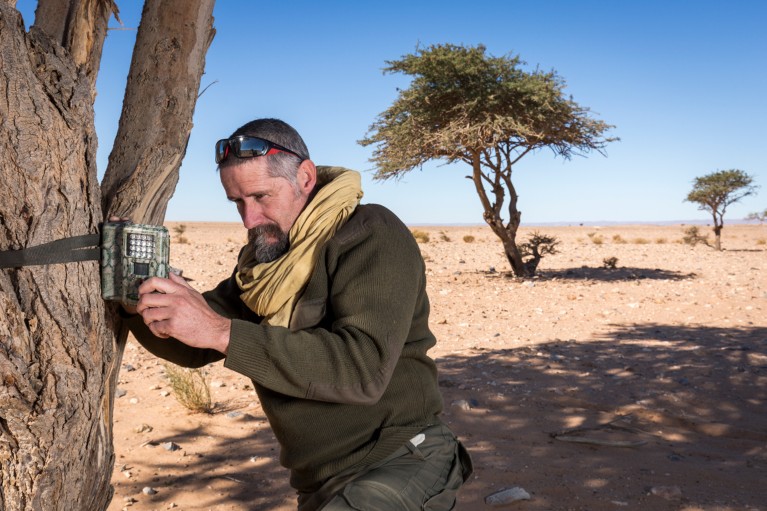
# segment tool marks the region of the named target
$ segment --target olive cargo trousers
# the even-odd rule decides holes
[[[468,453],[447,426],[438,424],[424,430],[384,460],[356,473],[342,473],[330,479],[316,492],[308,494],[299,494],[297,511],[351,511],[407,511],[411,510],[446,511],[454,509],[457,491],[472,473],[472,464]]]

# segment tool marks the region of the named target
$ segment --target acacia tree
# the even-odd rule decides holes
[[[689,202],[697,203],[699,210],[708,211],[712,216],[714,224],[713,229],[715,236],[715,250],[721,250],[721,234],[724,224],[724,216],[729,205],[736,202],[745,197],[754,194],[757,188],[753,183],[753,177],[741,170],[735,169],[714,172],[704,176],[695,178],[693,187],[685,200]]]
[[[17,250],[68,237],[96,233],[107,215],[130,217],[140,223],[162,223],[186,147],[206,54],[213,36],[212,19],[213,0],[146,0],[137,34],[119,128],[102,185],[97,180],[94,109],[97,75],[110,16],[119,14],[113,0],[39,0],[33,26],[27,31],[13,0],[0,0],[0,199],[0,250]],[[97,261],[0,269],[0,510],[105,510],[113,494],[109,483],[113,467],[112,424],[113,398],[126,336],[115,307],[102,301]]]
[[[764,223],[767,219],[767,209],[763,210],[765,211],[759,212],[753,212],[748,214],[745,220],[752,221],[758,221],[760,225]]]
[[[375,179],[383,180],[399,177],[431,160],[441,160],[448,163],[463,162],[471,166],[472,174],[468,176],[473,182],[484,210],[484,220],[501,240],[514,275],[528,276],[533,266],[526,264],[516,242],[517,231],[521,221],[517,191],[512,181],[513,167],[523,156],[546,147],[566,159],[595,150],[602,154],[607,143],[617,139],[604,136],[612,126],[590,117],[590,111],[564,95],[564,81],[554,72],[524,71],[519,56],[494,57],[486,54],[484,46],[468,47],[446,44],[420,49],[395,61],[388,61],[383,73],[403,73],[414,78],[409,87],[400,91],[393,105],[378,116],[361,145],[376,145],[371,160],[376,166]]]

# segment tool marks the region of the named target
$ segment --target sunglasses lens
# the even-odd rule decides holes
[[[235,153],[238,157],[243,158],[249,157],[262,156],[268,152],[269,148],[269,144],[263,139],[251,137],[244,137],[236,139],[237,149]]]
[[[218,164],[225,160],[228,155],[229,151],[229,143],[228,139],[222,139],[217,142],[215,148],[215,156],[216,164]]]

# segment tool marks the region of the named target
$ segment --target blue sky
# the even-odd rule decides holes
[[[198,100],[188,149],[166,219],[186,221],[240,221],[234,206],[226,201],[215,171],[213,144],[247,121],[261,117],[280,117],[300,130],[316,164],[340,165],[362,171],[366,202],[385,204],[409,224],[482,224],[482,211],[465,165],[430,164],[398,181],[372,181],[371,148],[358,145],[377,115],[387,108],[409,81],[402,75],[382,75],[384,63],[434,43],[484,44],[491,55],[518,54],[531,68],[554,69],[568,82],[566,92],[601,119],[616,127],[609,133],[622,139],[607,147],[607,158],[596,153],[566,161],[545,151],[526,156],[514,169],[513,180],[518,190],[523,224],[697,220],[708,221],[708,214],[683,201],[695,177],[730,168],[745,170],[761,187],[757,194],[729,207],[726,224],[767,208],[767,96],[767,1],[529,1],[505,0],[468,3],[448,0],[403,2],[299,1],[272,3],[219,0],[214,12],[217,33],[209,51],[201,89],[215,82]],[[96,123],[99,140],[98,165],[103,175],[117,128],[135,30],[112,30],[107,37],[97,86]],[[138,27],[141,2],[117,0],[124,27]],[[18,0],[27,24],[33,20],[33,1]]]

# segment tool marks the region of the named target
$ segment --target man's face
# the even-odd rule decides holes
[[[272,261],[286,252],[289,247],[288,232],[305,205],[316,181],[316,170],[310,160],[304,161],[298,169],[297,181],[295,185],[285,178],[273,177],[267,173],[267,156],[250,158],[238,165],[222,169],[219,174],[228,199],[236,204],[244,225],[248,230],[249,242],[259,263]]]

